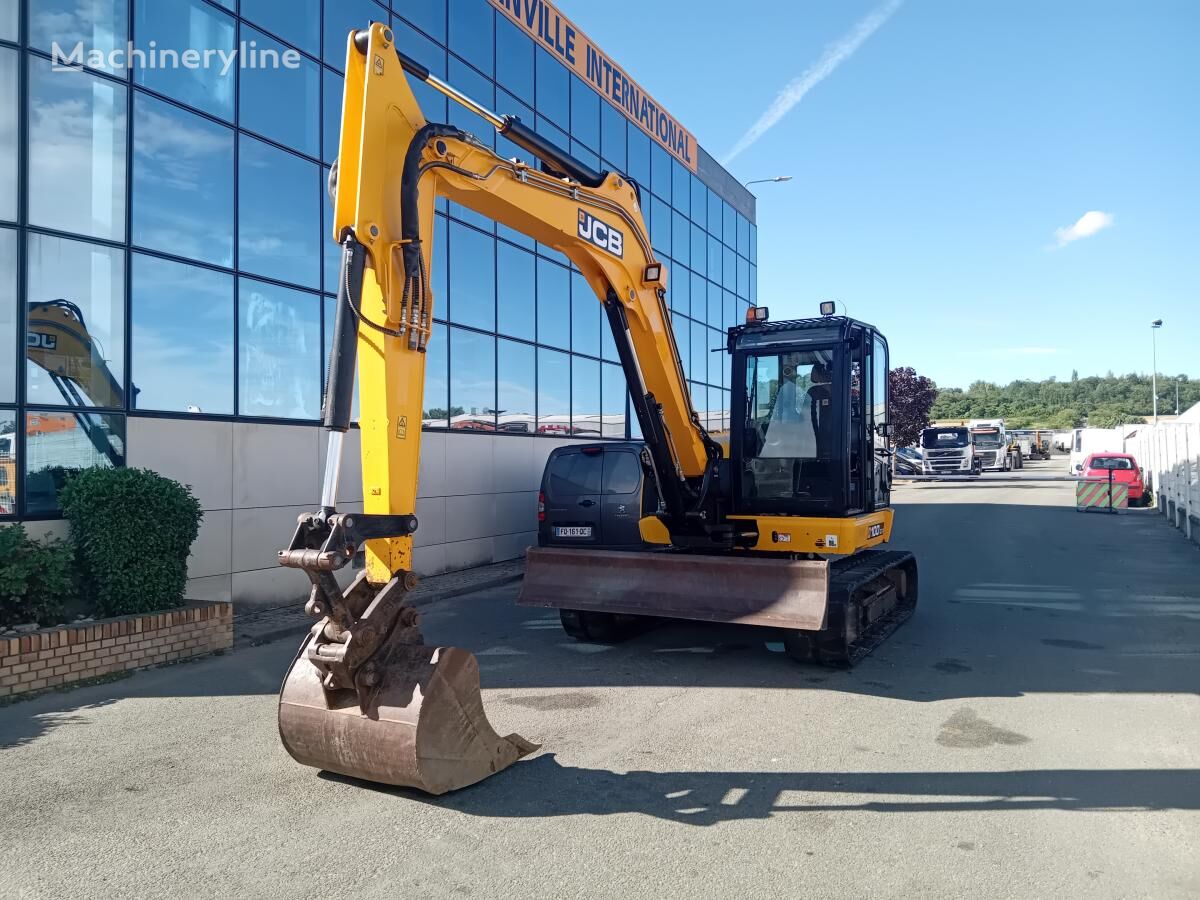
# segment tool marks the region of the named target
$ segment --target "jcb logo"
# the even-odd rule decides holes
[[[623,233],[593,217],[581,208],[578,213],[578,235],[583,238],[618,257],[623,257]]]
[[[55,350],[57,345],[57,336],[50,334],[31,332],[27,335],[27,345],[31,348],[47,350]]]
[[[871,524],[868,529],[868,539],[873,539],[882,536],[884,531],[884,524]]]

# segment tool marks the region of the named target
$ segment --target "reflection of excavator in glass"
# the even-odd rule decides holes
[[[125,393],[104,358],[103,349],[96,337],[89,332],[82,310],[76,303],[63,299],[30,303],[28,308],[26,350],[28,360],[42,369],[60,393],[66,405],[78,410],[90,407],[123,408]],[[111,465],[121,465],[122,453],[113,444],[100,417],[86,412],[76,411],[70,414],[76,427],[85,435],[96,451]],[[62,422],[70,422],[66,417],[61,417]]]
[[[537,748],[517,735],[497,736],[483,713],[476,659],[462,648],[425,646],[406,594],[416,584],[412,559],[426,346],[434,314],[429,282],[435,201],[443,196],[563,252],[578,267],[604,307],[644,439],[661,505],[640,523],[643,538],[662,547],[659,552],[631,553],[592,548],[532,548],[519,603],[559,609],[565,630],[581,640],[616,640],[646,616],[754,624],[778,628],[793,657],[846,664],[866,653],[908,615],[916,602],[916,566],[911,554],[877,548],[891,536],[886,341],[869,325],[837,316],[767,323],[764,309],[752,310],[747,324],[729,330],[733,392],[728,453],[709,435],[691,404],[665,301],[666,271],[650,247],[637,186],[619,174],[594,172],[512,117],[498,115],[468,98],[398,51],[389,28],[374,25],[349,37],[339,164],[335,168],[335,235],[342,246],[342,269],[324,413],[329,444],[320,511],[303,517],[280,563],[304,570],[313,584],[306,611],[319,620],[287,674],[279,702],[279,728],[285,748],[302,763],[357,777],[439,793],[479,781]],[[539,170],[501,156],[457,127],[425,122],[404,71],[465,106],[542,163]],[[337,513],[335,506],[343,433],[348,429],[355,363],[359,372],[364,513]],[[334,577],[365,546],[365,570],[343,591]],[[789,451],[785,437],[799,415],[820,429]]]

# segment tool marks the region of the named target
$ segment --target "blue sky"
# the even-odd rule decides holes
[[[838,299],[851,315],[877,324],[890,338],[894,364],[913,366],[945,387],[987,381],[1151,370],[1150,319],[1164,319],[1158,340],[1159,371],[1200,377],[1200,59],[1200,2],[1110,0],[1008,0],[994,3],[923,0],[892,0],[771,0],[733,4],[711,0],[610,0],[601,7],[578,0],[559,0],[560,8],[693,132],[708,152],[723,160],[783,90],[874,14],[883,22],[793,108],[728,165],[738,179],[793,174],[789,184],[758,185],[759,297],[777,318],[812,314],[820,299]],[[1113,224],[1059,247],[1056,230],[1070,227],[1090,210],[1111,215]]]

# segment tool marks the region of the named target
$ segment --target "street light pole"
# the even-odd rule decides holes
[[[1152,360],[1153,364],[1152,381],[1152,395],[1153,421],[1157,426],[1158,420],[1157,373],[1156,350],[1156,331],[1161,328],[1163,323],[1161,319],[1152,320],[1151,326],[1152,332]]]
[[[773,183],[784,182],[792,180],[793,176],[789,175],[781,175],[774,177],[750,180],[744,183],[745,188],[752,184],[763,183]]]

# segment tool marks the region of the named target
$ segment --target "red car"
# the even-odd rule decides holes
[[[1128,484],[1129,506],[1142,506],[1146,500],[1146,495],[1143,469],[1139,467],[1135,458],[1130,454],[1106,452],[1092,454],[1087,457],[1082,467],[1082,476],[1088,479],[1107,480],[1111,471],[1113,481]]]

